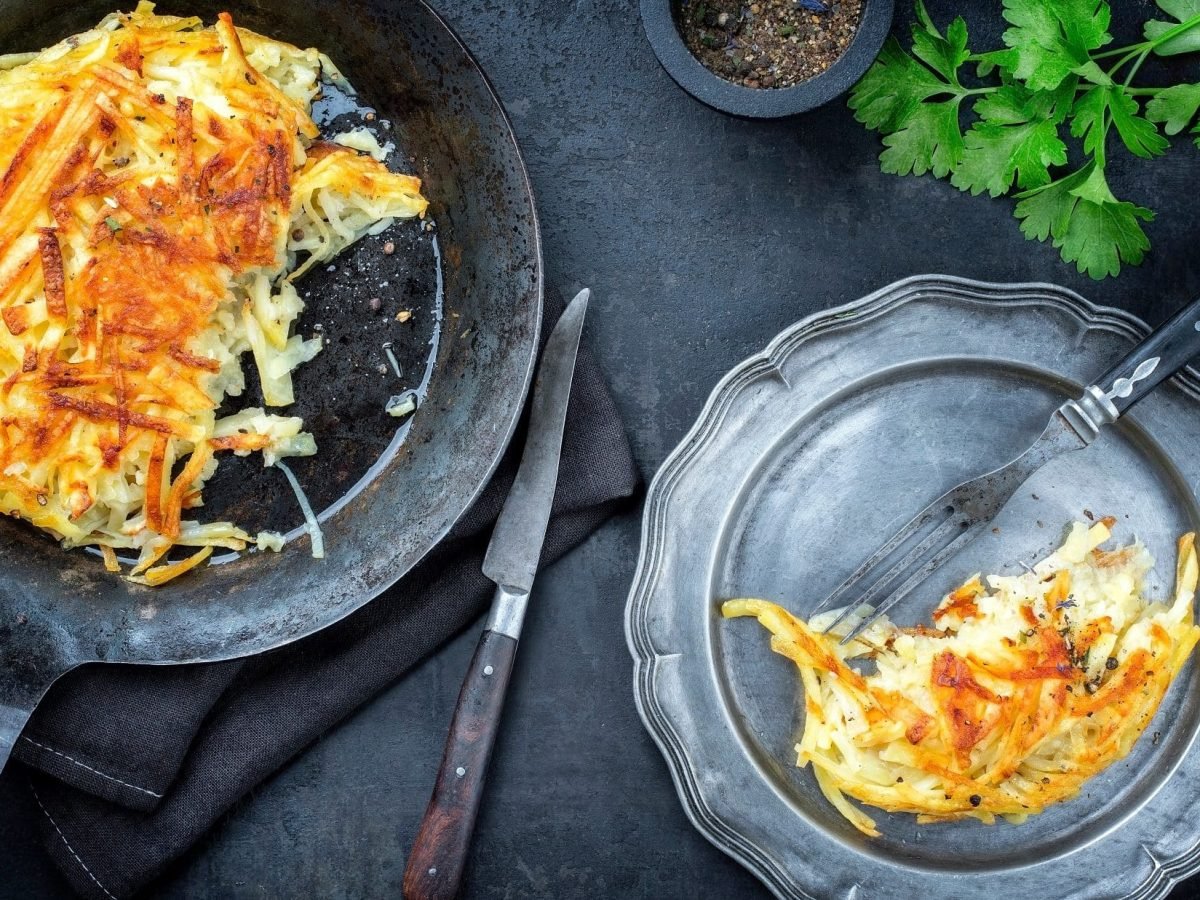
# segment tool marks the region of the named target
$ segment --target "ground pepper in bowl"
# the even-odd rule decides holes
[[[738,0],[681,0],[677,7],[677,21],[684,43],[705,67],[726,80],[752,88],[784,88],[794,86],[826,71],[849,47],[861,19],[864,0],[758,0],[749,4]]]

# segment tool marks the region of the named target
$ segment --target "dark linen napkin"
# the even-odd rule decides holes
[[[86,897],[117,898],[132,895],[196,842],[241,797],[478,617],[489,602],[493,586],[480,572],[486,542],[514,476],[525,434],[522,428],[487,490],[442,543],[396,586],[354,614],[322,632],[278,650],[244,660],[189,666],[86,666],[69,673],[51,689],[14,747],[13,758],[28,766],[43,839],[49,854],[78,892]],[[544,566],[577,545],[634,494],[639,480],[619,417],[595,362],[585,349],[580,354],[567,419],[557,493],[542,560]]]

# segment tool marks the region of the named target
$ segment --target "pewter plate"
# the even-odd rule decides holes
[[[1193,746],[1200,720],[1200,671],[1189,662],[1131,755],[1088,783],[1080,796],[1016,826],[963,822],[916,827],[912,817],[870,810],[884,836],[872,840],[856,832],[821,796],[809,771],[795,769],[792,748],[802,721],[798,680],[791,663],[769,651],[766,633],[754,620],[722,621],[717,604],[731,596],[764,596],[803,616],[908,517],[950,486],[1007,461],[1035,440],[1051,411],[1102,372],[1148,330],[1140,320],[1050,285],[991,285],[944,277],[917,277],[796,324],[719,383],[695,426],[662,467],[649,490],[638,573],[626,609],[627,638],[635,661],[635,695],[645,724],[665,755],[687,814],[704,836],[749,868],[779,897],[1063,898],[1164,896],[1176,881],[1200,870],[1200,818],[1193,809],[1200,754]],[[1150,591],[1164,594],[1173,575],[1175,537],[1200,525],[1200,381],[1191,370],[1157,390],[1087,450],[1061,457],[1039,471],[998,516],[994,530],[965,549],[892,616],[899,622],[927,621],[937,597],[975,571],[1011,571],[1053,549],[1069,522],[1091,513],[1116,515],[1118,538],[1141,537],[1159,562]]]

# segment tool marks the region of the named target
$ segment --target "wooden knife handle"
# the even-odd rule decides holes
[[[408,858],[403,879],[403,893],[406,900],[450,900],[457,894],[483,790],[487,768],[499,724],[517,647],[515,638],[486,629],[481,636],[458,698],[434,789]]]

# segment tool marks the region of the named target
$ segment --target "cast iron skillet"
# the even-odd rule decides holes
[[[368,0],[313,4],[266,0],[237,3],[165,0],[159,12],[202,15],[207,25],[228,8],[236,23],[290,42],[325,50],[381,118],[392,120],[401,166],[423,178],[435,231],[409,221],[360,244],[337,260],[333,271],[319,270],[298,284],[309,305],[298,325],[307,336],[320,326],[328,340],[323,353],[296,373],[296,414],[303,415],[320,448],[317,457],[294,461],[296,473],[323,520],[327,557],[316,561],[302,532],[278,553],[252,553],[211,566],[157,589],[141,588],[105,572],[96,555],[69,551],[22,523],[0,516],[0,767],[36,703],[56,677],[78,664],[95,661],[153,663],[209,661],[261,652],[310,634],[355,610],[395,582],[446,533],[481,491],[511,436],[530,381],[541,317],[542,271],[538,225],[524,165],[503,110],[478,65],[441,19],[424,4]],[[295,530],[303,521],[280,472],[223,454],[222,468],[206,490],[205,520],[226,516],[250,529]],[[114,8],[131,9],[135,1],[0,0],[0,52],[36,49],[93,25]],[[410,427],[397,431],[397,420],[381,413],[388,396],[427,380],[427,394]],[[444,319],[439,329],[434,237],[442,259]],[[392,340],[405,376],[396,379],[381,346]],[[394,313],[409,307],[416,313],[410,323],[396,323]],[[381,248],[388,238],[397,249],[389,256]],[[255,387],[236,406],[253,404]]]

